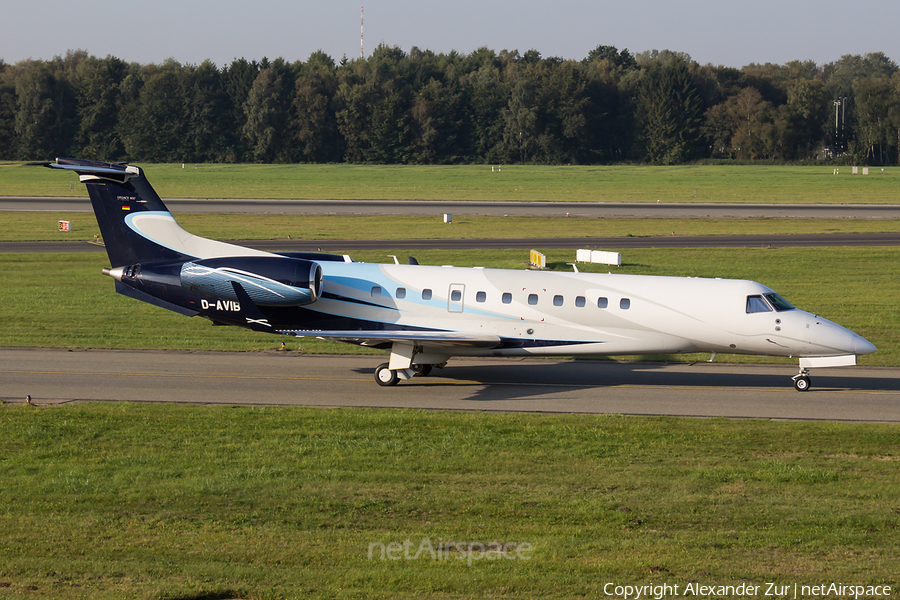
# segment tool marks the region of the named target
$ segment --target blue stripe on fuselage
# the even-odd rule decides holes
[[[356,298],[352,298],[332,293],[329,297],[334,300],[365,304],[370,306],[405,312],[402,307],[403,303],[432,308],[437,307],[446,309],[450,298],[435,291],[431,300],[421,299],[422,288],[410,286],[404,282],[390,276],[383,271],[380,264],[354,263],[336,263],[334,264],[322,264],[325,286],[330,282],[359,291],[363,295],[371,294],[372,286],[380,286],[382,296],[395,302],[397,306],[387,306]],[[474,308],[468,303],[464,303],[461,314],[506,320],[519,320],[515,317],[498,312]],[[396,298],[395,291],[397,287],[409,288],[407,296],[401,299]],[[361,272],[352,276],[337,274],[332,271],[351,269]],[[449,292],[450,281],[445,284]]]

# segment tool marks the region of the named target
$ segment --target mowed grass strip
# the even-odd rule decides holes
[[[114,293],[114,282],[100,273],[109,261],[103,253],[57,254],[2,253],[0,261],[0,346],[33,347],[115,348],[199,350],[260,350],[276,348],[283,341],[304,352],[358,352],[358,348],[341,343],[267,335],[229,327],[214,327],[204,319],[185,317]],[[878,346],[877,354],[860,357],[860,365],[900,366],[900,305],[896,300],[897,282],[900,278],[900,247],[838,247],[830,248],[641,249],[624,250],[622,268],[581,264],[582,271],[681,276],[750,279],[770,286],[800,308],[821,315],[861,334]],[[429,264],[521,269],[526,268],[527,252],[520,250],[495,250],[443,251],[414,251],[421,264]],[[574,262],[574,250],[543,249],[553,270],[570,270],[569,262]],[[389,250],[351,253],[357,262],[390,262],[388,255],[406,256],[409,252]],[[719,355],[716,361],[791,362],[796,360]],[[659,358],[694,360],[698,355]]]
[[[258,240],[281,239],[324,240],[347,239],[451,239],[591,237],[647,237],[681,235],[775,235],[841,233],[884,233],[900,231],[900,220],[751,218],[747,219],[565,218],[471,216],[454,216],[451,224],[443,223],[440,216],[375,216],[204,214],[175,214],[180,226],[194,234],[221,240]],[[41,212],[3,212],[0,216],[0,242],[17,241],[90,241],[101,234],[91,213]],[[63,233],[58,230],[59,220],[70,221],[71,230]]]
[[[553,166],[517,165],[417,166],[334,165],[271,165],[155,164],[139,163],[162,198],[253,198],[505,201],[664,202],[821,203],[898,203],[898,168],[872,168],[869,175],[850,175],[851,167],[840,167],[840,175],[834,175],[834,166],[694,165],[665,167],[643,166]],[[15,163],[0,164],[0,196],[88,196],[73,174]]]
[[[0,504],[0,583],[4,597],[53,598],[542,598],[603,597],[606,583],[702,585],[847,583],[898,585],[900,475],[896,426],[573,415],[482,414],[401,410],[219,407],[91,403],[52,407],[0,407]],[[478,543],[526,550],[511,559],[477,553]],[[404,550],[383,553],[390,543]]]

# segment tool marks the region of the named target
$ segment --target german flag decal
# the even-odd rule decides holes
[[[128,205],[123,205],[121,210],[128,211],[130,210],[130,206]]]

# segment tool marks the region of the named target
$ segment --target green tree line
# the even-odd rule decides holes
[[[336,61],[319,50],[304,62],[236,60],[221,68],[208,61],[198,65],[128,63],[111,55],[102,59],[77,50],[49,61],[27,60],[10,65],[0,60],[0,160],[40,160],[69,155],[108,161],[161,162],[336,162],[404,164],[501,163],[600,164],[626,161],[671,164],[713,159],[744,161],[802,161],[825,157],[861,164],[898,164],[900,160],[900,69],[885,54],[848,55],[825,65],[799,61],[736,68],[698,64],[685,54],[666,50],[636,53],[600,45],[581,61],[542,57],[537,50],[496,52],[484,47],[469,54],[438,54],[414,47],[408,52],[382,44],[366,59]]]

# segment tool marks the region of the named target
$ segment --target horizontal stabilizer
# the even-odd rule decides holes
[[[140,175],[140,168],[117,163],[106,163],[84,160],[59,158],[56,163],[48,162],[29,163],[33,166],[43,166],[55,169],[73,170],[79,174],[81,181],[98,178],[110,180],[122,183],[133,177]]]

